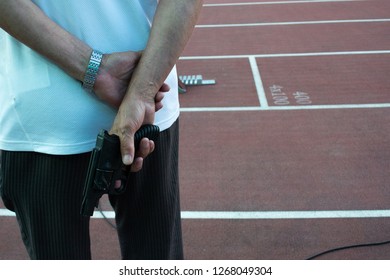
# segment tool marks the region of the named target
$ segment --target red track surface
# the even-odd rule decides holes
[[[382,0],[329,2],[276,4],[269,0],[262,4],[234,6],[205,6],[198,24],[178,66],[180,75],[202,74],[205,79],[216,79],[216,85],[189,87],[187,93],[182,95],[180,176],[183,211],[222,211],[228,213],[262,211],[304,211],[308,212],[340,210],[390,210],[390,33],[390,1]],[[373,218],[271,219],[227,219],[183,218],[185,253],[187,259],[304,259],[322,251],[341,246],[390,240],[390,217]],[[102,219],[93,219],[91,224],[93,255],[95,259],[120,259],[115,231]],[[0,217],[0,259],[26,259],[27,255],[21,243],[15,217]],[[339,251],[322,257],[329,259],[390,259],[390,246],[386,245]],[[203,25],[263,23],[259,26],[207,27]],[[264,93],[260,93],[252,67],[259,69]],[[208,0],[204,4],[250,2],[258,1]],[[312,20],[311,24],[296,24],[263,25],[267,23],[299,22]],[[303,93],[308,104],[298,104],[297,93]],[[110,211],[108,203],[103,200],[103,209]],[[378,21],[361,22],[363,19],[382,19]],[[280,100],[289,101],[286,105],[277,105]],[[360,20],[360,22],[338,22],[342,20]],[[268,104],[258,100],[263,94]]]

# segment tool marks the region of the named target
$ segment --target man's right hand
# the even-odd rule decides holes
[[[102,63],[101,64],[94,87],[94,92],[98,98],[112,107],[118,109],[126,93],[133,73],[140,59],[142,52],[135,52],[129,51],[127,52],[120,52],[103,55]],[[162,101],[166,92],[170,90],[169,86],[164,83],[155,97],[155,110],[156,112],[162,108]]]
[[[126,52],[120,52],[104,55],[99,70],[94,87],[94,92],[99,99],[111,106],[118,109],[123,99],[129,85],[131,77],[138,63],[141,56],[141,52],[135,52],[130,51]]]

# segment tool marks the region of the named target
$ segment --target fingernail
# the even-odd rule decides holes
[[[124,155],[122,159],[123,163],[123,164],[128,165],[130,165],[132,162],[132,157],[129,155]]]

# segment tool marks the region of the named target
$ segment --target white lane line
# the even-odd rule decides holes
[[[371,109],[390,108],[390,103],[381,103],[377,104],[349,104],[327,105],[313,105],[291,106],[270,106],[266,108],[263,108],[259,106],[237,107],[184,107],[179,110],[182,112],[238,112],[261,111],[283,111],[306,110],[318,110],[341,109]]]
[[[262,109],[266,109],[269,107],[261,77],[258,65],[257,66],[256,58],[254,57],[249,57],[249,60],[256,88],[260,106]]]
[[[386,22],[390,22],[390,19],[357,19],[353,20],[333,20],[311,21],[307,21],[285,22],[271,22],[249,23],[226,24],[217,24],[197,25],[194,27],[199,28],[216,28],[237,27],[246,27],[269,26],[276,26],[299,25],[304,25],[327,24],[334,24],[357,23],[371,23]]]
[[[364,0],[301,0],[297,1],[284,1],[264,2],[253,2],[233,3],[229,3],[209,4],[204,4],[203,7],[214,7],[231,6],[235,6],[256,5],[265,5],[286,4],[291,4],[312,3],[317,3],[338,2],[347,2],[366,1]]]
[[[204,60],[225,59],[248,59],[249,57],[262,58],[269,58],[292,57],[296,57],[319,56],[329,56],[352,55],[369,55],[386,54],[390,54],[390,50],[372,50],[370,51],[349,51],[327,52],[318,52],[296,53],[290,53],[268,54],[261,54],[227,55],[223,55],[201,56],[184,56],[180,57],[180,60]]]
[[[224,211],[187,211],[182,212],[182,218],[185,219],[312,219],[329,218],[327,219],[336,218],[379,218],[390,217],[390,210],[350,210],[348,211],[247,211],[234,212]]]
[[[351,218],[386,218],[390,217],[390,210],[338,210],[334,211],[182,211],[181,213],[182,219],[258,219],[322,219]],[[111,219],[115,217],[114,211],[103,211],[103,216],[99,211],[95,211],[92,218],[100,219],[105,217]],[[14,213],[5,209],[0,209],[0,217],[15,217]]]

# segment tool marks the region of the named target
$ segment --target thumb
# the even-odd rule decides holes
[[[133,161],[135,152],[134,141],[134,133],[128,132],[124,133],[121,133],[120,137],[119,135],[120,141],[120,146],[122,158],[122,161],[124,165],[131,165]]]

